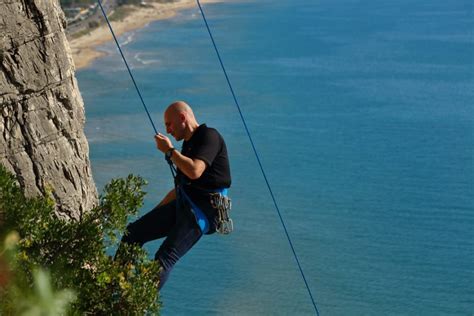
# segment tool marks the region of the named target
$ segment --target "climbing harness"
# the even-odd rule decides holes
[[[210,197],[210,201],[212,208],[216,209],[217,213],[217,221],[216,230],[219,234],[226,235],[230,234],[233,230],[233,222],[229,215],[231,207],[231,199],[227,195],[227,189],[221,189],[214,192],[206,192]],[[179,196],[184,198],[189,204],[194,215],[197,223],[201,230],[204,235],[209,231],[210,225],[207,217],[203,211],[196,205],[185,191],[184,187],[181,185],[177,185],[177,191]]]
[[[224,66],[223,62],[209,26],[205,15],[199,0],[196,0],[198,6],[202,17],[211,40],[228,85],[234,101],[240,116],[253,150],[271,197],[283,228],[291,249],[301,275],[315,311],[316,315],[319,316],[319,311],[305,276],[292,242],[274,195],[260,159],[250,132],[247,125],[231,83]],[[100,8],[115,41],[117,47],[125,64],[133,83],[147,114],[155,133],[158,134],[144,101],[123,53],[102,5],[101,0],[97,0]],[[176,171],[172,163],[168,162],[173,174],[173,169]],[[233,222],[229,219],[231,224]]]
[[[216,231],[221,234],[225,235],[230,234],[233,230],[233,222],[229,215],[231,208],[231,200],[228,196],[228,191],[226,188],[214,190],[208,190],[197,188],[210,196],[210,203],[213,208],[217,210],[217,224]],[[180,184],[177,178],[177,171],[169,156],[165,155],[165,158],[170,168],[175,185],[176,192],[182,196],[189,204],[199,226],[203,234],[207,233],[210,226],[207,217],[204,213],[191,199],[185,191],[182,184]]]

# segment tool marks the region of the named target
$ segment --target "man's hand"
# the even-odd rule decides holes
[[[172,148],[173,148],[173,146],[169,138],[166,136],[160,133],[159,132],[156,136],[155,134],[155,140],[158,151],[159,150],[164,153],[165,153]]]

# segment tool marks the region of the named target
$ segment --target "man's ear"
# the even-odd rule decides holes
[[[181,122],[185,122],[186,120],[186,116],[184,112],[180,112],[179,115],[180,120]]]

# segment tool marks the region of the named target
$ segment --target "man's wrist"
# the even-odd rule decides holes
[[[173,147],[172,147],[166,151],[165,154],[165,155],[167,159],[171,159],[174,151],[177,150]]]

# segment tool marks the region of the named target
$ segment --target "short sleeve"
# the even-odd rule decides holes
[[[221,147],[221,140],[220,136],[216,130],[212,129],[207,129],[200,140],[198,145],[194,149],[193,158],[201,159],[205,162],[207,166],[211,166],[214,160],[218,154]]]

